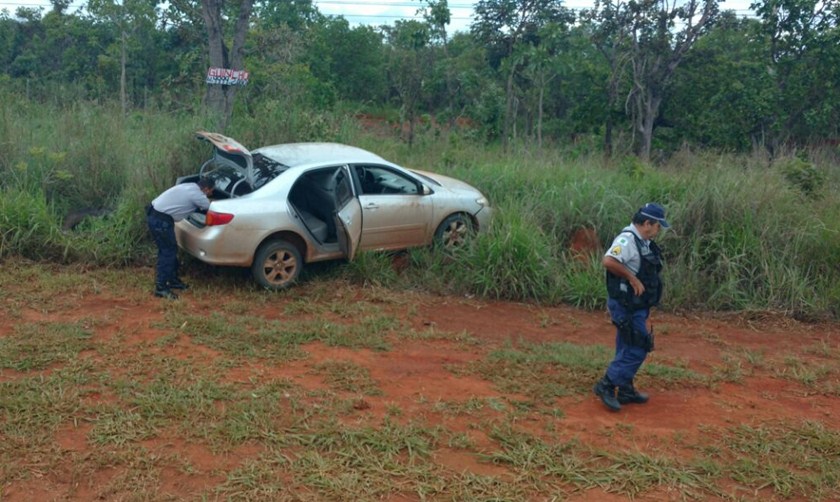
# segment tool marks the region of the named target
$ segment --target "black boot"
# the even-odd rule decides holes
[[[632,403],[641,404],[648,402],[649,398],[648,394],[637,391],[632,382],[626,386],[619,386],[617,397],[619,403],[624,404]]]
[[[189,285],[183,282],[180,278],[176,278],[176,279],[168,282],[169,289],[187,290],[189,287]]]
[[[176,300],[179,296],[173,292],[169,289],[165,287],[156,286],[154,292],[154,296],[157,297],[164,298],[172,300]]]
[[[617,397],[618,391],[618,387],[612,383],[608,376],[605,375],[594,387],[594,393],[599,397],[606,407],[612,411],[618,411],[622,408]]]

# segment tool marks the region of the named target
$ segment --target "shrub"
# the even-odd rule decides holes
[[[778,167],[786,180],[808,197],[816,199],[821,196],[822,189],[826,182],[826,175],[819,170],[816,166],[811,163],[795,157],[777,161]]]
[[[20,255],[35,259],[55,259],[63,256],[63,239],[56,223],[56,219],[47,204],[42,191],[38,190],[32,192],[21,190],[8,189],[0,191],[0,258],[12,255]]]

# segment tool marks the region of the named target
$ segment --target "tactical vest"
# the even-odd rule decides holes
[[[661,250],[655,242],[651,241],[649,244],[650,254],[642,254],[643,246],[641,241],[635,233],[631,232],[633,236],[640,255],[640,268],[636,276],[644,286],[645,290],[643,294],[639,296],[635,295],[632,287],[627,280],[612,273],[607,269],[606,274],[606,281],[608,296],[613,299],[618,300],[624,307],[636,310],[649,308],[659,304],[662,294],[663,286],[659,275],[662,269]]]

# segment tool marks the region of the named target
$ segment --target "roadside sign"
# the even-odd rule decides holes
[[[220,68],[211,68],[208,69],[205,83],[213,85],[246,85],[249,77],[249,72],[242,70],[236,70]]]

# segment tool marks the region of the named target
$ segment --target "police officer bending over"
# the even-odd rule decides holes
[[[608,297],[607,305],[613,323],[617,328],[615,356],[604,376],[594,387],[594,392],[611,411],[619,411],[622,404],[648,402],[648,395],[635,390],[633,381],[646,356],[654,347],[653,333],[648,330],[647,323],[651,307],[658,305],[662,292],[660,276],[662,266],[660,249],[653,240],[662,228],[669,228],[664,208],[657,203],[648,203],[637,211],[632,220],[632,224],[626,227],[619,233],[606,253],[602,262],[605,268]]]
[[[190,182],[176,185],[163,192],[146,207],[147,223],[150,232],[158,248],[154,296],[175,300],[179,297],[171,289],[187,289],[188,287],[178,276],[177,244],[174,229],[174,222],[182,220],[197,210],[207,210],[210,204],[208,197],[212,195],[214,184],[210,179],[202,178],[196,183]]]

